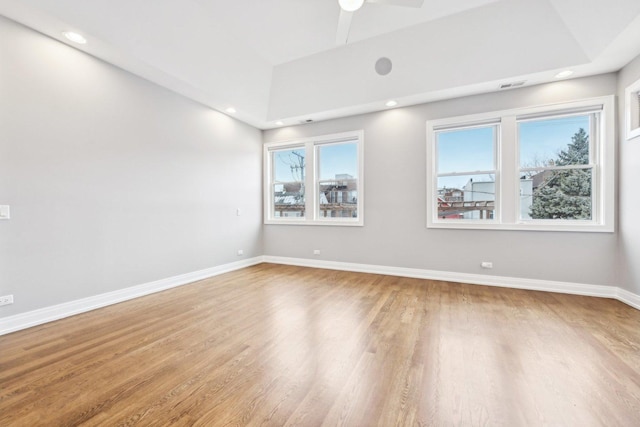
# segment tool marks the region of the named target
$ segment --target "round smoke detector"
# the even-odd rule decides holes
[[[390,59],[385,57],[381,57],[376,61],[375,66],[375,70],[379,75],[384,76],[388,74],[392,71],[392,63]]]

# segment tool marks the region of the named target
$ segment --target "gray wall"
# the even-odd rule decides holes
[[[620,141],[619,148],[619,185],[618,189],[619,199],[619,261],[618,265],[620,286],[636,294],[640,294],[640,223],[639,219],[640,207],[640,194],[639,190],[640,182],[640,138],[636,138],[630,141],[626,141],[626,125],[624,117],[625,88],[640,78],[640,57],[638,57],[619,72],[618,86],[619,104]]]
[[[0,307],[2,317],[227,263],[262,254],[261,197],[261,132],[15,23],[0,16],[0,204],[11,204],[12,220],[0,222],[0,295],[14,294],[14,305]],[[237,249],[245,249],[244,258],[236,255]],[[236,216],[236,208],[243,209],[243,216]]]
[[[564,81],[503,92],[467,97],[317,123],[309,125],[265,131],[263,141],[268,142],[360,129],[365,131],[365,194],[364,227],[339,227],[266,225],[264,231],[265,255],[308,258],[412,268],[606,285],[616,285],[615,272],[617,237],[614,233],[549,232],[426,229],[426,146],[426,120],[615,94],[617,90],[615,73],[593,77]],[[480,261],[493,261],[493,270],[480,269]],[[321,257],[312,255],[313,249],[321,249]]]

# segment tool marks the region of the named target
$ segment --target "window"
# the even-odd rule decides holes
[[[290,142],[265,143],[265,223],[270,224],[350,225],[363,225],[363,178],[363,131],[357,131]]]
[[[495,190],[497,173],[496,166],[496,140],[498,127],[494,125],[466,127],[439,131],[435,132],[438,171],[437,176],[437,196],[438,218],[445,220],[471,219],[480,220],[494,220],[496,195]]]
[[[520,180],[522,193],[519,214],[520,220],[543,219],[557,219],[583,221],[591,221],[594,201],[592,187],[594,162],[590,155],[594,152],[590,147],[592,125],[598,122],[598,111],[594,113],[518,121],[518,137],[520,164]]]
[[[304,218],[306,205],[305,194],[305,168],[306,168],[304,147],[297,148],[288,148],[270,151],[271,161],[273,168],[272,192],[273,196],[274,217],[285,217]]]
[[[590,100],[437,120],[427,122],[428,178],[427,193],[427,226],[439,228],[477,228],[579,231],[613,231],[614,199],[614,137],[613,96]]]

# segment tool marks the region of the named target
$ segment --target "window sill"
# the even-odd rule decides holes
[[[293,219],[289,220],[285,219],[266,219],[264,222],[265,225],[293,225],[316,226],[335,226],[360,227],[364,226],[363,220],[344,221],[346,220],[307,220]]]
[[[582,224],[573,223],[569,224],[552,224],[537,222],[526,222],[511,224],[466,222],[466,223],[439,222],[428,223],[426,228],[435,229],[481,230],[492,230],[521,231],[540,231],[563,232],[611,233],[615,231],[613,226],[602,225],[594,223]]]

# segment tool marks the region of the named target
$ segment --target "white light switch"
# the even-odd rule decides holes
[[[8,205],[0,205],[0,219],[10,219],[10,206]]]

